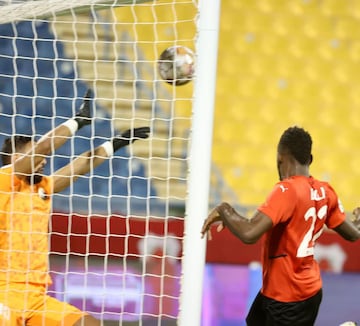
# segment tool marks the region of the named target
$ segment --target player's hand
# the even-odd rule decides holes
[[[91,118],[91,97],[92,93],[91,89],[88,89],[84,96],[84,99],[82,104],[78,112],[75,117],[75,121],[77,121],[78,125],[78,129],[82,128],[83,126],[91,124],[92,119]]]
[[[149,137],[150,129],[149,127],[138,127],[140,128],[129,129],[124,132],[120,135],[116,136],[113,140],[113,145],[114,151],[115,151],[121,148],[130,144],[139,139],[145,139]]]
[[[360,207],[358,207],[353,210],[353,215],[351,219],[352,221],[359,230],[360,228]]]
[[[204,222],[201,232],[202,238],[204,238],[206,234],[208,235],[208,239],[211,240],[212,239],[211,230],[210,232],[211,226],[215,223],[221,222],[220,223],[217,228],[217,232],[218,232],[222,231],[225,227],[225,226],[222,221],[221,215],[219,214],[218,207],[215,207],[210,213],[207,218]]]

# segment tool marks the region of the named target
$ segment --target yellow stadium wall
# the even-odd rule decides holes
[[[313,0],[303,1],[272,0],[266,1],[223,0],[221,16],[213,155],[213,161],[219,166],[226,181],[236,193],[241,204],[257,205],[262,201],[278,178],[276,168],[276,146],[281,133],[289,126],[298,125],[308,130],[312,134],[314,160],[311,171],[314,176],[331,182],[348,211],[359,204],[358,184],[360,180],[360,156],[357,151],[360,116],[360,1]]]

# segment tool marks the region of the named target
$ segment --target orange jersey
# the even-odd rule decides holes
[[[0,168],[0,281],[46,284],[51,282],[48,272],[48,253],[49,249],[48,236],[48,227],[51,204],[52,183],[50,177],[43,177],[40,183],[34,185],[30,185],[16,177],[13,172],[12,167],[10,165]]]
[[[81,311],[77,308],[65,302],[62,302],[46,294],[46,285],[26,283],[27,284],[17,283],[12,283],[9,287],[8,283],[0,281],[0,325],[5,326],[23,325],[32,326],[47,325],[45,326],[74,325],[77,320],[88,314]]]
[[[330,228],[334,228],[340,225],[346,218],[341,204],[335,192],[329,184],[310,177],[294,176],[277,183],[264,204],[257,209],[268,216],[273,221],[273,227],[265,234],[263,246],[263,282],[262,293],[268,297],[283,302],[291,302],[304,300],[316,294],[322,286],[319,267],[313,255],[315,241],[321,234],[325,225]]]

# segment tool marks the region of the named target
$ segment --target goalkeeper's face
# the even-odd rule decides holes
[[[39,183],[42,179],[44,171],[44,166],[45,166],[47,162],[45,157],[35,166],[31,166],[32,174],[27,177],[28,183],[31,184],[35,184]],[[29,153],[35,144],[33,141],[27,143],[23,146],[20,149],[17,153],[14,153],[14,155],[13,159],[16,160],[23,156],[28,155],[27,153]]]

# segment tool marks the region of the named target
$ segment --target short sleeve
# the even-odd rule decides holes
[[[283,182],[278,182],[275,186],[263,204],[259,206],[258,210],[269,217],[272,221],[274,225],[287,221],[292,215],[294,211],[296,203],[296,197],[293,189],[289,183]]]

